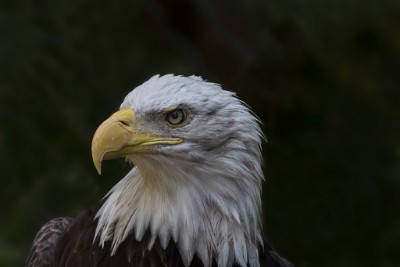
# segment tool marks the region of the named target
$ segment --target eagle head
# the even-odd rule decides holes
[[[261,204],[260,191],[263,178],[261,167],[261,148],[262,134],[258,120],[244,103],[237,98],[234,93],[223,90],[218,84],[207,82],[196,76],[185,77],[171,75],[155,76],[129,93],[124,100],[119,110],[100,125],[92,140],[92,154],[95,167],[100,174],[102,161],[122,157],[133,163],[133,168],[109,193],[97,215],[98,222],[96,236],[102,244],[111,241],[113,254],[121,243],[132,233],[139,242],[147,231],[151,232],[151,239],[147,245],[149,250],[158,239],[162,247],[166,248],[169,242],[176,242],[184,263],[189,265],[194,255],[198,256],[207,267],[215,260],[220,266],[229,266],[234,261],[244,266],[257,266],[258,246],[262,244],[261,233]]]

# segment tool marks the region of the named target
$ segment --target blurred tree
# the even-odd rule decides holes
[[[120,162],[106,163],[104,177],[98,177],[91,163],[90,140],[97,125],[118,107],[124,96],[132,89],[156,73],[196,74],[236,92],[252,106],[263,122],[269,143],[264,145],[267,180],[264,192],[265,230],[278,251],[299,266],[398,266],[400,262],[398,241],[400,237],[400,122],[400,74],[400,1],[277,1],[207,1],[191,0],[185,1],[157,0],[121,2],[103,1],[44,1],[1,1],[0,6],[0,27],[2,34],[0,45],[0,146],[1,150],[0,211],[0,266],[23,265],[29,247],[35,233],[44,222],[53,217],[67,215],[72,216],[100,199],[129,167]]]

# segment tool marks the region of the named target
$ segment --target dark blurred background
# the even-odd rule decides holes
[[[130,167],[120,161],[107,162],[102,177],[98,176],[92,164],[90,150],[91,137],[99,124],[118,108],[125,95],[135,87],[157,73],[195,74],[235,92],[252,107],[261,118],[268,143],[264,144],[265,171],[267,178],[263,192],[265,234],[276,249],[298,266],[400,266],[400,1],[361,0],[293,1],[284,0],[160,1],[153,0],[131,1],[6,1],[0,3],[0,204],[0,266],[22,266],[36,232],[48,219],[59,216],[74,216],[100,199]]]

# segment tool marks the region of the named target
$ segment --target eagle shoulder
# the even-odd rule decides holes
[[[95,231],[97,225],[96,214],[101,205],[100,204],[87,210],[74,219],[70,218],[57,218],[50,221],[43,226],[35,237],[27,262],[27,267],[37,267],[50,266],[64,267],[93,266],[103,267],[112,266],[119,266],[174,267],[186,267],[181,258],[177,244],[171,240],[166,249],[162,248],[159,239],[155,241],[153,247],[149,250],[147,246],[151,238],[151,232],[148,230],[141,241],[137,241],[132,233],[119,246],[115,254],[111,256],[111,241],[106,242],[101,246],[98,239],[94,240]],[[260,266],[277,267],[292,267],[293,265],[277,254],[265,239],[264,245],[259,247],[259,254]],[[196,254],[188,267],[202,267],[203,263]],[[217,267],[217,263],[213,261],[210,267]]]
[[[27,259],[26,266],[31,267],[35,267],[52,266],[54,255],[58,242],[67,231],[73,219],[68,217],[59,217],[51,220],[44,225],[42,227],[36,235],[33,242],[32,247],[30,251]]]
[[[264,242],[264,246],[259,248],[259,255],[260,267],[294,267],[294,265],[290,262],[284,258],[279,255],[272,247],[265,238],[263,241]]]
[[[111,255],[111,241],[105,242],[103,247],[99,242],[98,238],[94,239],[97,222],[96,215],[100,205],[81,213],[73,222],[66,233],[59,242],[56,249],[54,259],[54,266],[62,267],[89,266],[96,266],[100,267],[113,266],[122,266],[164,267],[185,267],[182,261],[177,245],[172,240],[169,244],[166,249],[163,249],[158,239],[154,243],[153,247],[149,250],[147,246],[151,238],[150,230],[147,231],[142,240],[137,241],[132,233],[119,246],[114,255]],[[190,267],[199,267],[204,265],[196,255],[191,262]],[[216,263],[211,266],[216,266]]]

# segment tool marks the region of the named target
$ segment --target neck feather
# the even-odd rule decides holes
[[[262,244],[261,231],[261,208],[260,185],[263,178],[260,165],[243,166],[227,159],[221,159],[226,168],[221,167],[222,162],[217,161],[194,164],[177,159],[164,159],[161,164],[157,158],[150,156],[144,159],[135,159],[136,166],[110,191],[106,200],[96,217],[98,221],[95,238],[99,237],[101,246],[107,241],[112,241],[112,255],[121,243],[132,233],[139,242],[147,230],[151,231],[152,238],[147,245],[150,250],[158,237],[162,247],[166,248],[171,239],[177,244],[184,263],[187,267],[195,254],[200,258],[205,266],[211,266],[213,259],[221,266],[231,266],[234,261],[243,266],[259,266],[258,259],[258,246]]]

